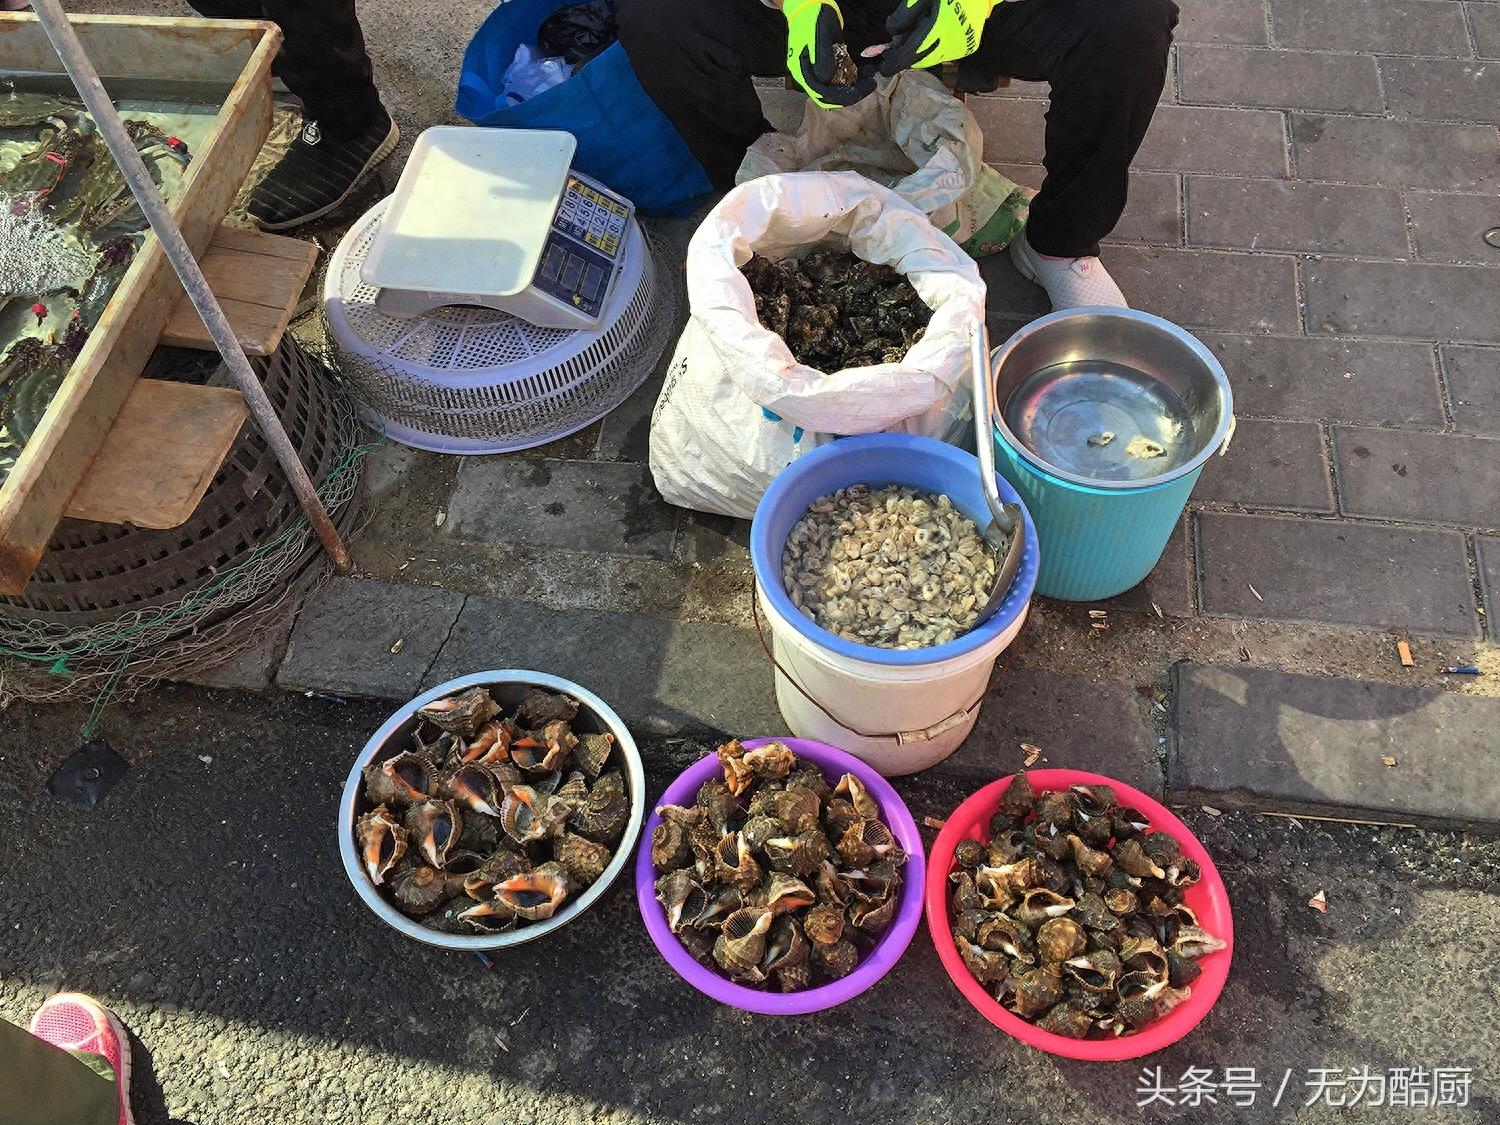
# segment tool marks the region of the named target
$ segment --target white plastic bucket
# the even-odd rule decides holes
[[[985,645],[961,657],[928,665],[893,667],[839,656],[805,637],[773,609],[757,582],[756,596],[769,631],[768,643],[776,663],[775,690],[780,712],[794,735],[841,747],[890,777],[926,769],[954,753],[974,727],[999,654],[1015,639],[1025,622],[1025,612]]]
[[[822,447],[793,462],[769,487],[757,510],[751,533],[751,554],[756,576],[757,613],[769,629],[767,645],[775,664],[775,686],[779,710],[793,734],[846,749],[888,776],[924,770],[954,752],[972,730],[999,654],[1013,641],[1024,624],[1039,565],[1034,526],[1022,507],[1027,530],[1026,548],[1010,590],[993,617],[956,640],[924,650],[893,650],[868,646],[830,634],[798,611],[780,586],[782,552],[788,531],[813,500],[852,483],[866,483],[877,488],[894,482],[945,494],[970,518],[987,524],[990,518],[975,456],[929,438],[882,434],[847,438]],[[1018,503],[1014,489],[997,477],[997,485],[1005,502]]]

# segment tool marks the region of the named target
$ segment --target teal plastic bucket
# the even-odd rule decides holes
[[[1063,600],[1090,601],[1111,597],[1138,585],[1157,564],[1208,458],[1226,448],[1233,431],[1232,396],[1227,378],[1213,354],[1191,334],[1159,317],[1129,309],[1081,308],[1053,313],[1022,328],[991,356],[997,470],[1022,498],[1036,526],[1041,553],[1036,593]]]

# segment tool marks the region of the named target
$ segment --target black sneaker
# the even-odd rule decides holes
[[[340,141],[324,135],[317,121],[308,119],[285,155],[252,192],[248,205],[249,216],[264,230],[276,231],[288,229],[315,220],[340,206],[375,167],[395,149],[400,133],[394,121],[384,113],[379,121],[357,137]]]

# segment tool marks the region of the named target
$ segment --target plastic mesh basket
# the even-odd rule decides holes
[[[493,453],[523,449],[553,441],[586,426],[623,402],[647,377],[659,361],[676,320],[676,275],[663,276],[654,263],[656,243],[632,220],[625,265],[607,307],[602,330],[586,332],[539,327],[504,313],[476,307],[445,307],[411,320],[389,317],[375,308],[377,289],[360,281],[359,271],[377,232],[387,201],[380,202],[356,222],[331,258],[324,285],[324,314],[342,374],[361,403],[367,421],[405,443],[443,452]]]

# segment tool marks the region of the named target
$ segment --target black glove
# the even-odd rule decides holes
[[[874,90],[873,73],[848,84],[835,84],[838,62],[835,47],[842,44],[846,53],[842,14],[837,4],[831,0],[785,0],[782,10],[788,24],[788,42],[787,63],[789,72],[815,103],[825,109],[854,104]]]
[[[892,46],[881,56],[880,73],[890,77],[910,67],[930,67],[969,56],[978,50],[984,26],[997,0],[904,0],[887,21],[886,27],[893,40]]]

